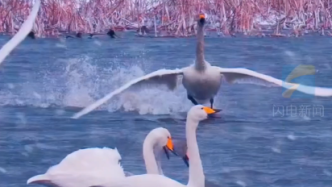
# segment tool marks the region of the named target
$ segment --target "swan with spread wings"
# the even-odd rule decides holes
[[[204,53],[204,33],[203,33],[205,22],[205,14],[200,14],[197,23],[197,34],[196,57],[195,63],[187,67],[180,69],[175,69],[171,70],[165,69],[161,69],[131,81],[114,91],[77,113],[72,117],[76,119],[92,111],[116,95],[135,85],[148,83],[165,84],[169,89],[174,90],[178,83],[179,78],[182,78],[182,83],[187,92],[187,98],[195,105],[210,102],[211,108],[213,108],[214,98],[218,92],[222,82],[224,80],[229,83],[234,83],[238,82],[247,83],[259,82],[265,85],[272,85],[285,88],[289,90],[296,90],[308,94],[324,97],[328,97],[332,96],[332,89],[330,88],[315,87],[286,82],[279,79],[244,68],[224,68],[213,66],[205,60]]]

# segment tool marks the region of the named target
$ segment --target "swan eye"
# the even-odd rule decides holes
[[[205,109],[203,108],[202,106],[201,110]]]

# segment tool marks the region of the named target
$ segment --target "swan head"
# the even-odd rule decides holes
[[[173,154],[177,155],[176,154],[174,151],[174,147],[171,136],[170,132],[165,128],[160,127],[155,129],[154,129],[150,132],[148,136],[150,136],[155,144],[153,144],[159,148],[160,147],[162,147],[163,148],[166,155],[168,159],[170,158],[169,154],[167,150],[170,150]]]
[[[204,120],[208,118],[208,114],[209,115],[219,112],[221,110],[216,109],[212,109],[212,108],[201,105],[195,105],[188,111],[187,120],[189,119],[192,120],[199,122]]]
[[[205,18],[206,18],[205,14],[199,14],[198,25],[200,26],[204,26],[205,22]]]

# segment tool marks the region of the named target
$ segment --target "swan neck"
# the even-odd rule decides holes
[[[155,156],[153,149],[155,145],[155,144],[152,137],[148,135],[145,139],[143,145],[143,156],[146,168],[147,174],[159,174],[158,164],[157,164]]]
[[[196,62],[195,64],[197,69],[200,70],[204,70],[205,68],[204,51],[204,37],[203,26],[199,24],[198,23],[197,38],[196,55]]]
[[[188,186],[193,187],[202,187],[204,186],[205,178],[203,170],[203,168],[200,156],[196,136],[196,130],[198,125],[198,121],[189,119],[189,117],[187,118],[186,131],[186,136],[188,149],[189,163],[189,177]]]

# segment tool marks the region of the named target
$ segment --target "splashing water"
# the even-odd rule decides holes
[[[131,80],[144,75],[149,72],[144,72],[142,68],[138,65],[127,67],[120,64],[113,64],[113,66],[107,68],[100,66],[94,65],[94,61],[89,56],[83,56],[79,58],[63,59],[57,60],[55,67],[43,68],[40,73],[35,73],[29,77],[25,77],[24,82],[14,83],[8,84],[6,89],[0,91],[0,106],[30,106],[46,108],[49,107],[69,107],[82,108],[87,106],[103,96],[107,93],[118,88]],[[141,114],[168,114],[174,112],[184,112],[190,108],[191,104],[186,98],[185,89],[181,86],[174,91],[168,91],[166,87],[153,85],[139,89],[126,91],[99,108],[99,110],[107,110],[111,112],[118,110],[131,111],[135,111]]]

